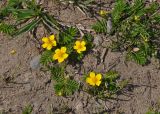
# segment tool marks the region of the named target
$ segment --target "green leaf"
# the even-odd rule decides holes
[[[0,23],[0,32],[1,32],[11,35],[15,32],[15,27],[12,25],[11,25],[4,23]]]
[[[76,38],[78,34],[78,29],[76,28],[70,27],[68,28],[62,32],[59,33],[59,38],[58,39],[60,44],[65,45],[63,44],[67,45],[73,43]]]
[[[60,82],[59,82],[54,85],[54,89],[56,93],[63,92],[64,84]],[[62,93],[62,95],[63,95],[63,94]]]
[[[25,32],[31,31],[32,30],[40,23],[41,19],[40,18],[38,19],[32,20],[32,22],[28,24],[23,26],[23,27],[18,29],[18,30],[12,35],[17,36]]]
[[[74,93],[72,92],[75,92],[77,89],[78,91],[79,85],[75,80],[72,80],[68,79],[65,85],[65,89],[64,92],[66,95],[70,95]]]
[[[104,78],[107,79],[112,80],[112,81],[118,78],[119,76],[118,72],[114,71],[110,71],[106,73]]]
[[[62,92],[62,95],[72,95],[75,91],[79,89],[79,84],[74,80],[72,80],[67,78],[62,81],[58,81],[54,86],[54,90],[55,88],[56,93],[61,92]]]
[[[31,114],[33,109],[31,105],[26,106],[23,110],[22,113],[23,114]]]
[[[16,16],[17,20],[17,21],[33,18],[31,17],[35,17],[38,16],[38,12],[33,11],[35,10],[29,9],[18,9],[14,10],[14,15]]]
[[[114,24],[118,24],[118,23],[120,20],[124,11],[127,9],[127,5],[125,0],[117,0],[115,4],[114,11],[113,9],[112,15]]]
[[[139,52],[134,52],[128,53],[128,58],[135,61],[139,64],[141,65],[145,65],[147,63],[148,59],[144,51],[137,51]]]
[[[93,29],[98,33],[107,33],[107,23],[105,19],[101,19],[103,20],[99,20],[92,26],[92,30]]]
[[[54,66],[56,67],[52,67],[50,68],[52,76],[52,78],[51,76],[52,80],[55,80],[57,82],[63,82],[64,80],[64,68],[63,68],[59,66]]]
[[[48,51],[44,51],[41,57],[40,62],[41,64],[46,65],[47,65],[53,61],[52,57],[53,53],[52,51],[46,50]]]
[[[53,28],[57,30],[61,29],[60,28],[60,26],[56,19],[52,16],[51,16],[46,13],[44,13],[40,16],[42,16],[42,20],[44,25],[46,25],[44,26],[49,28],[49,29]]]

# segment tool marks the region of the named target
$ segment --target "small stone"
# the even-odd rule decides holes
[[[133,49],[134,52],[138,52],[140,49],[136,47],[134,48]]]
[[[41,56],[39,55],[37,56],[36,56],[30,61],[30,65],[31,69],[35,70],[39,68],[40,68],[40,60]]]
[[[95,46],[97,46],[101,45],[103,41],[101,37],[102,36],[95,36],[94,41],[93,42]]]
[[[107,33],[111,33],[112,27],[112,22],[111,17],[109,17],[107,23]]]

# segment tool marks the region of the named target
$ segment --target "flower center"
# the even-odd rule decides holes
[[[82,49],[84,47],[81,45],[82,44],[78,45],[78,49]]]
[[[97,82],[97,78],[96,77],[91,80],[95,83]]]
[[[58,54],[59,57],[62,58],[64,54],[64,53],[60,51]]]
[[[51,44],[52,44],[53,41],[49,39],[48,38],[48,43]]]

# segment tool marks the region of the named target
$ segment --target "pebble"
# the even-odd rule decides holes
[[[97,34],[94,38],[94,41],[93,42],[96,47],[101,45],[103,41],[102,37],[98,35]]]
[[[30,62],[30,66],[32,70],[36,70],[36,69],[40,68],[40,60],[41,56],[40,55],[33,57],[33,58]]]

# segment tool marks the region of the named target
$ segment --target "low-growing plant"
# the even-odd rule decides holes
[[[101,73],[96,74],[95,72],[90,72],[89,75],[85,76],[85,80],[89,85],[89,87],[83,88],[84,90],[85,91],[92,95],[93,96],[97,98],[99,98],[103,100],[105,100],[107,98],[114,98],[115,93],[116,94],[124,88],[125,88],[128,83],[128,81],[126,80],[120,81],[118,82],[119,75],[118,72],[114,71],[108,71],[108,72],[104,74],[99,74]]]
[[[73,61],[81,60],[86,53],[93,47],[92,43],[93,37],[89,34],[85,34],[85,35],[81,37],[77,28],[69,27],[70,28],[66,28],[64,31],[60,31],[59,34],[55,35],[51,35],[48,37],[41,38],[43,42],[42,47],[47,49],[42,55],[42,56],[41,60],[42,64],[49,64],[49,62],[58,61],[58,63],[61,63],[68,58],[68,60],[75,60]],[[64,56],[59,56],[62,54]]]
[[[158,45],[159,47],[159,37],[160,33],[159,29],[160,25],[160,15],[158,11],[159,7],[159,3],[158,2],[154,2],[148,6],[147,7],[144,0],[139,0],[131,1],[134,3],[130,4],[131,3],[124,1],[126,0],[117,0],[114,8],[109,15],[108,15],[104,17],[95,24],[94,24],[92,28],[98,33],[102,33],[106,34],[115,35],[117,39],[111,39],[112,43],[111,47],[113,51],[127,51],[127,59],[129,60],[133,60],[142,65],[143,65],[147,64],[150,60],[151,57],[155,57],[158,58],[159,50]]]
[[[151,109],[152,110],[147,111],[146,114],[160,114],[160,112],[156,111],[155,111]]]
[[[48,37],[46,37],[42,38],[42,43],[43,41],[42,47],[46,49],[46,51],[44,51],[41,57],[41,63],[46,66],[48,67],[52,74],[52,78],[56,83],[54,86],[55,92],[59,95],[70,95],[76,91],[79,87],[79,85],[76,81],[72,79],[65,73],[65,69],[66,65],[70,63],[70,62],[74,62],[74,65],[77,61],[81,61],[84,56],[92,47],[92,36],[89,34],[83,34],[85,35],[81,37],[77,28],[69,27],[65,29],[63,30],[65,31],[60,31],[58,34],[54,35],[53,34]]]
[[[25,106],[25,107],[22,112],[22,114],[31,114],[33,109],[34,108],[30,105],[29,105]]]
[[[55,81],[54,88],[55,91],[57,95],[61,96],[72,95],[73,93],[79,89],[79,85],[76,81],[72,79],[65,73],[65,69],[61,66],[61,67],[59,66],[55,66],[50,68],[52,76],[52,80]]]
[[[52,32],[53,32],[53,28],[55,30],[59,30],[60,25],[58,23],[56,19],[52,16],[47,13],[44,8],[40,7],[42,6],[35,3],[37,2],[34,0],[9,0],[6,6],[0,9],[0,31],[8,34],[14,36],[16,36],[25,32],[27,32],[35,29],[39,24],[43,24],[46,29]],[[6,20],[6,17],[10,18],[8,19],[10,20]]]
[[[83,29],[84,34],[82,35],[79,30],[75,27],[62,26],[57,20],[46,11],[41,5],[37,4],[35,0],[9,0],[7,5],[0,10],[0,31],[8,34],[14,36],[33,30],[37,28],[39,24],[43,24],[49,35],[42,38],[42,47],[45,51],[42,53],[40,61],[42,65],[46,66],[51,73],[51,78],[54,82],[54,89],[56,94],[60,96],[64,96],[71,95],[80,88],[81,91],[80,84],[74,80],[74,76],[69,76],[65,69],[68,64],[75,64],[82,61],[84,57],[93,47],[93,36],[89,33]],[[111,97],[124,88],[127,83],[127,81],[117,82],[118,76],[118,72],[110,71],[103,75],[101,74],[96,74],[93,72],[91,72],[89,77],[86,77],[86,82],[92,86],[87,89],[87,92],[102,99]],[[97,32],[101,32],[105,33],[109,31],[105,27],[109,25],[105,21],[107,17],[106,14],[109,13],[102,11],[99,13],[104,17],[104,22],[100,21],[98,24],[93,27]],[[77,6],[83,10],[87,10],[89,4],[95,1],[93,0],[82,1],[80,0],[65,0],[71,3],[70,1]],[[26,114],[31,113],[27,110],[32,111],[30,107],[26,109]],[[8,24],[10,20],[12,20],[11,24]],[[8,17],[8,20],[5,18]]]

